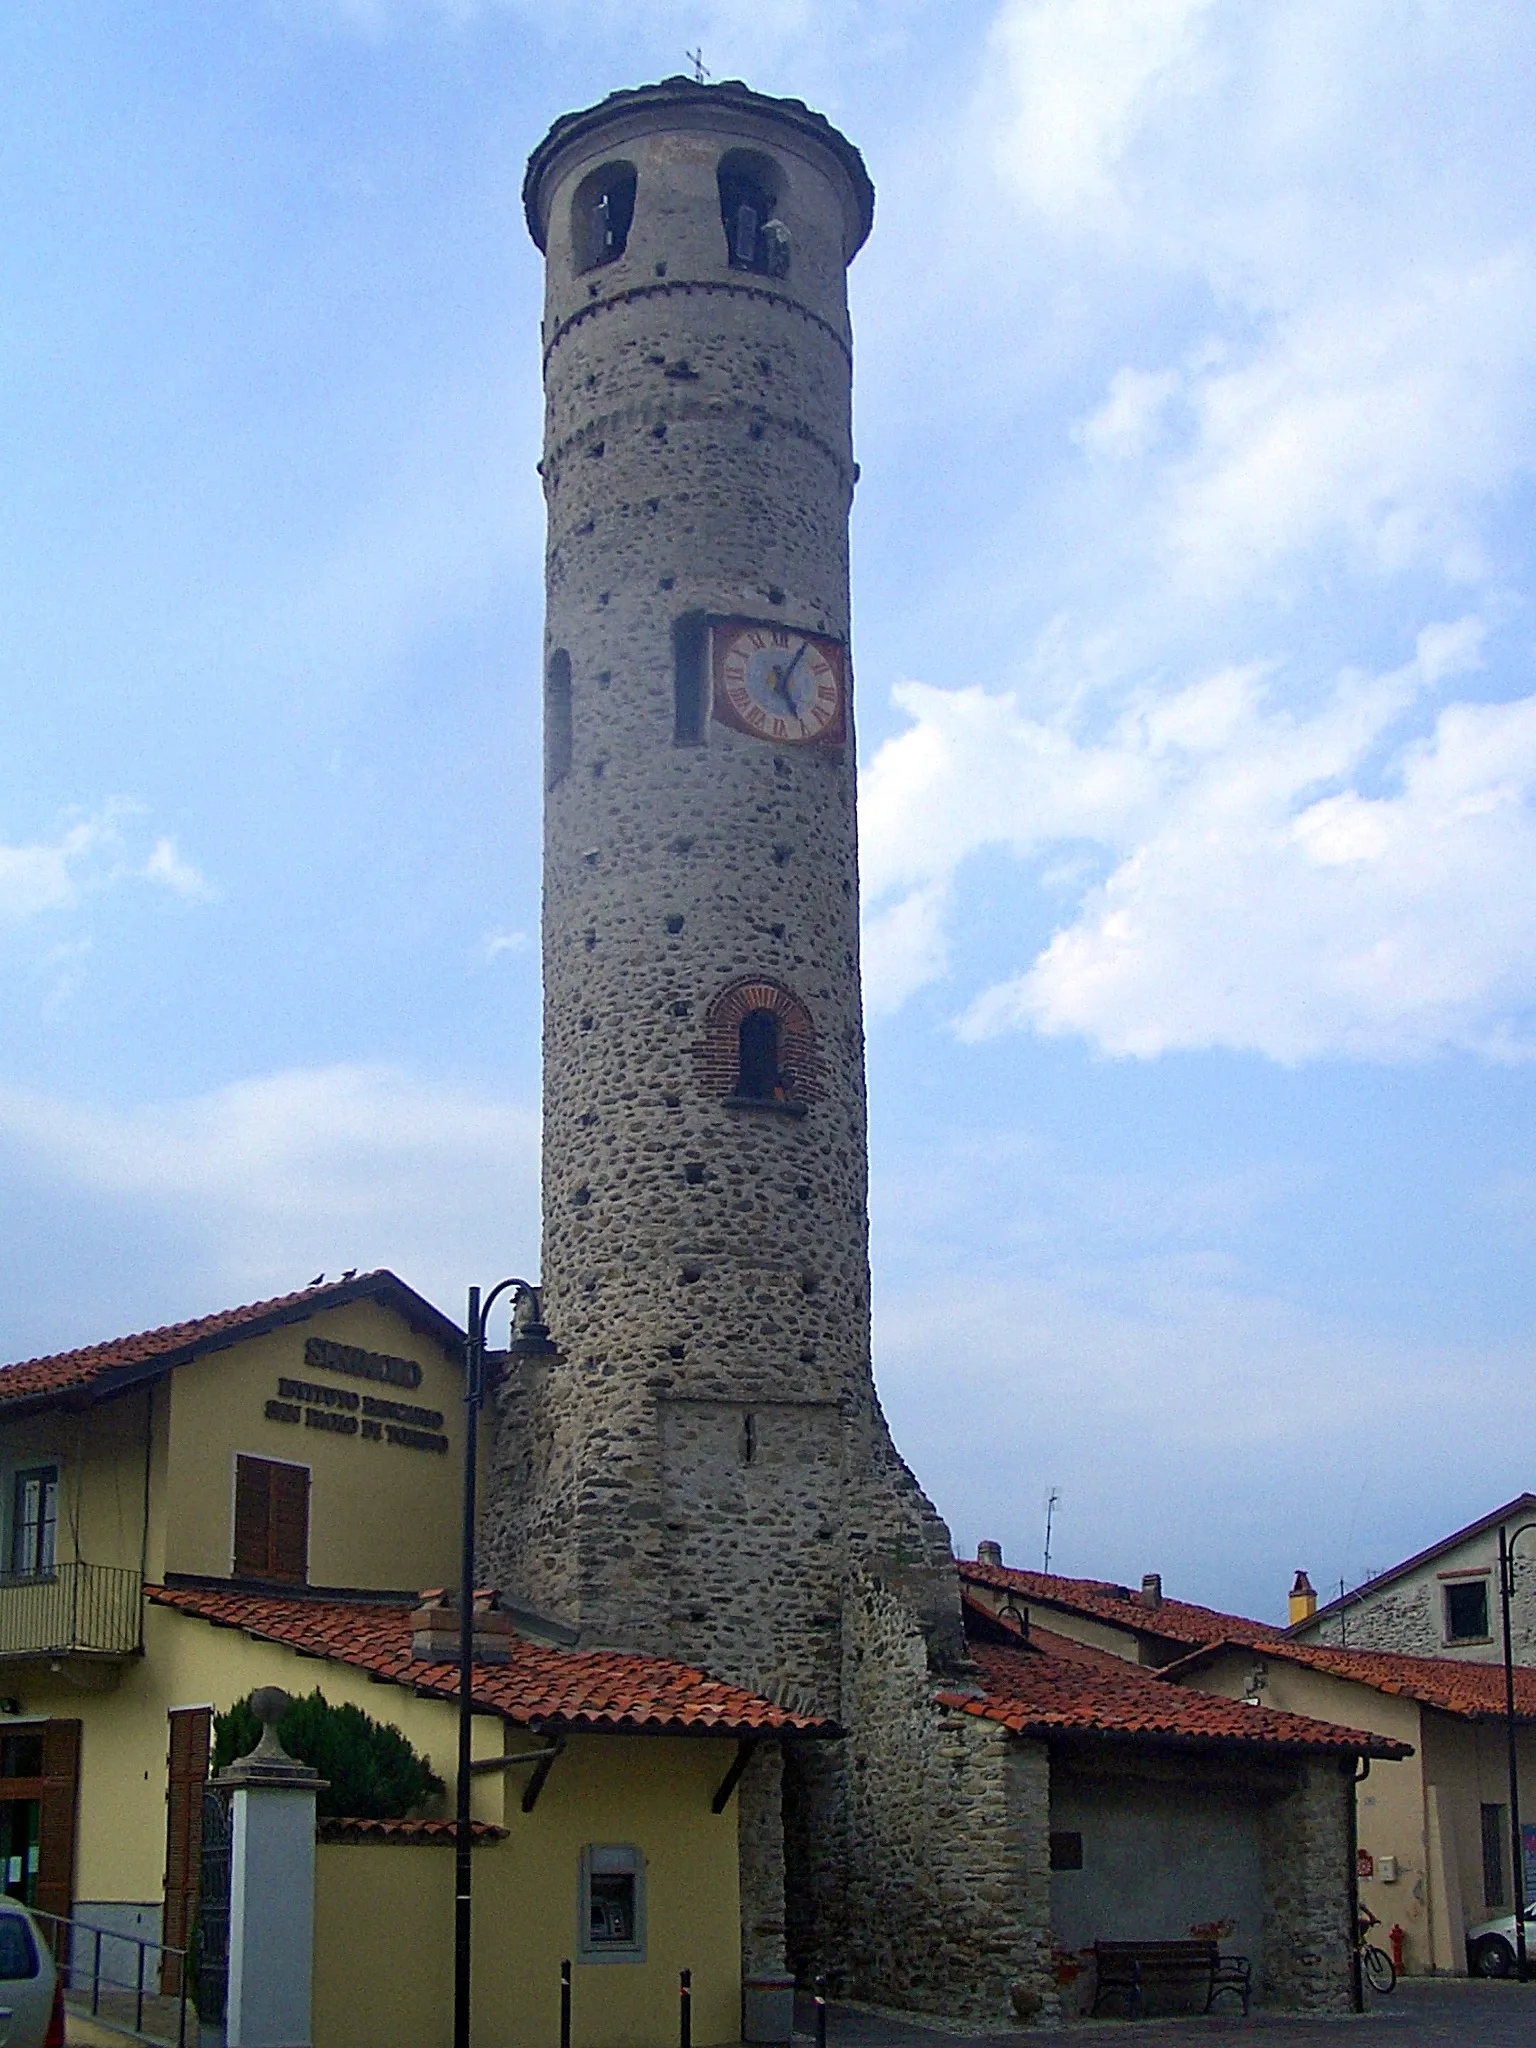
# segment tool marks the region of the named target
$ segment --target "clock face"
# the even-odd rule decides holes
[[[784,744],[839,743],[845,739],[844,650],[839,642],[780,625],[733,619],[712,622],[713,703],[716,718],[753,736]]]

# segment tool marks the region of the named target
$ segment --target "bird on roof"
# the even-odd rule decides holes
[[[345,1271],[341,1277],[344,1282],[355,1279],[358,1269],[354,1267]]]
[[[312,1287],[317,1286],[323,1283],[325,1279],[325,1273],[322,1271],[307,1284]]]

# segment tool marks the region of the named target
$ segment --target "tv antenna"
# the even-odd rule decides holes
[[[1046,1515],[1044,1549],[1042,1569],[1043,1573],[1049,1573],[1050,1567],[1054,1515],[1060,1499],[1059,1491],[1053,1486],[1050,1490],[1046,1507]]]
[[[702,46],[698,45],[693,50],[685,52],[688,62],[692,65],[695,82],[702,85],[709,80],[712,75],[705,67],[702,60]]]

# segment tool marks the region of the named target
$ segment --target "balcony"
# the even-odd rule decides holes
[[[142,1579],[138,1570],[76,1563],[57,1565],[44,1575],[0,1575],[0,1659],[81,1656],[96,1659],[122,1659],[138,1653],[142,1643]]]

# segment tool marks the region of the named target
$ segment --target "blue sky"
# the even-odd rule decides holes
[[[878,1374],[899,1440],[968,1550],[982,1534],[1037,1563],[1046,1492],[1059,1488],[1055,1563],[1273,1615],[1298,1564],[1323,1588],[1364,1575],[1530,1484],[1536,1223],[1536,682],[1533,678],[1536,16],[1498,0],[1037,0],[568,5],[565,0],[158,0],[153,10],[16,0],[0,23],[3,717],[0,769],[0,1356],[64,1347],[382,1262],[454,1311],[467,1284],[536,1263],[540,276],[518,203],[525,154],[558,112],[684,66],[684,55],[821,107],[863,147],[879,192],[875,234],[852,270],[860,488],[854,522]]]

